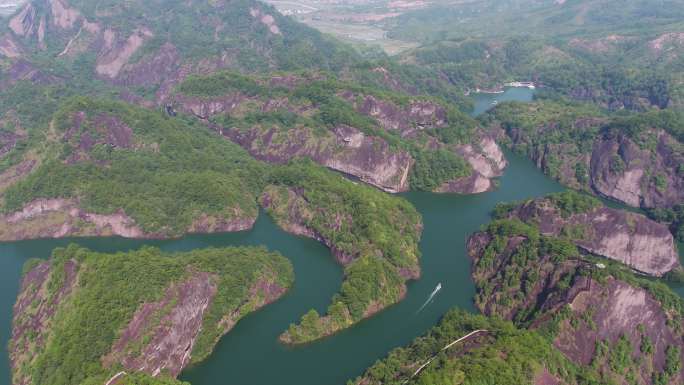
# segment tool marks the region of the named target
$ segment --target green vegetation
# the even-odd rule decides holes
[[[433,191],[439,188],[443,183],[468,176],[471,172],[470,167],[466,161],[451,151],[441,149],[434,151],[414,151],[413,156],[415,160],[410,176],[410,182],[412,190],[425,191]]]
[[[368,315],[400,300],[403,293],[406,276],[417,276],[419,269],[419,255],[418,244],[422,227],[420,215],[410,203],[401,198],[393,197],[366,186],[358,185],[309,161],[298,161],[275,171],[271,174],[262,203],[280,226],[292,231],[302,226],[329,246],[338,259],[346,264],[345,277],[340,293],[333,298],[326,317],[319,319],[317,314],[311,313],[304,316],[299,326],[292,326],[282,339],[288,342],[298,343],[310,341],[344,328]]]
[[[348,384],[383,384],[387,385],[412,384],[452,384],[456,385],[497,384],[532,384],[536,375],[545,370],[569,383],[588,383],[596,375],[586,370],[580,370],[571,363],[545,339],[536,332],[517,329],[512,323],[482,316],[469,314],[458,310],[450,310],[437,326],[428,331],[426,335],[416,338],[409,346],[395,349],[385,358],[375,363],[360,377]],[[474,337],[477,343],[462,342],[445,351],[440,351],[443,347],[475,330],[487,330],[487,332]],[[413,374],[418,367],[429,360],[433,356],[437,357],[414,378]]]
[[[602,206],[600,200],[594,197],[571,190],[568,190],[563,192],[551,194],[547,197],[557,208],[561,210],[561,214],[565,218],[569,217],[575,214],[585,213],[594,209]]]
[[[588,105],[545,100],[525,105],[521,103],[503,103],[481,118],[482,124],[492,127],[501,127],[506,131],[510,147],[516,152],[531,158],[547,175],[574,189],[597,194],[601,186],[610,186],[628,170],[642,170],[644,174],[639,191],[644,197],[643,205],[659,207],[649,211],[649,216],[670,225],[673,234],[680,237],[681,217],[676,199],[672,196],[674,187],[684,175],[678,164],[684,160],[684,147],[681,142],[684,123],[684,115],[680,112],[668,110],[607,115]]]
[[[3,212],[15,211],[37,198],[69,198],[78,200],[84,209],[101,214],[111,214],[121,209],[128,215],[147,233],[173,237],[184,233],[201,214],[220,216],[229,220],[254,218],[257,214],[256,197],[263,185],[263,167],[238,146],[217,138],[191,121],[167,118],[159,113],[112,101],[83,98],[74,98],[67,103],[56,113],[54,126],[60,136],[68,136],[59,153],[48,159],[33,173],[8,189],[4,196]],[[116,146],[111,144],[111,136],[124,135],[127,128],[132,131],[129,146]],[[77,118],[81,112],[86,115],[80,124]],[[95,142],[89,149],[87,142]]]
[[[623,281],[635,287],[642,288],[650,292],[668,314],[668,323],[677,331],[682,326],[676,321],[684,316],[684,301],[663,282],[640,277],[621,263],[583,253],[566,237],[550,237],[541,235],[536,224],[522,222],[516,218],[495,220],[482,229],[492,238],[474,264],[473,273],[478,290],[474,302],[481,306],[489,302],[493,309],[498,308],[504,315],[514,309],[518,312],[515,321],[522,322],[529,321],[534,309],[516,309],[537,284],[546,270],[560,275],[554,290],[562,292],[568,288],[564,286],[562,275],[567,280],[578,274],[583,275],[589,273],[578,266],[569,273],[558,267],[566,262],[573,262],[568,265],[573,266],[577,260],[583,260],[593,264],[601,262],[606,268],[590,270],[591,278],[603,283],[610,277]],[[523,237],[514,250],[508,250],[509,242],[516,237]]]
[[[159,377],[152,377],[146,374],[138,373],[134,373],[123,376],[118,384],[123,385],[191,385],[187,382],[183,382],[170,378],[161,376]],[[84,381],[82,385],[95,385],[102,384],[97,379],[93,378],[89,378]]]
[[[55,249],[51,260],[53,268],[48,285],[55,281],[58,287],[63,286],[59,266],[70,260],[78,264],[78,289],[60,303],[49,328],[46,347],[34,359],[30,368],[32,383],[62,385],[103,382],[119,371],[117,367],[103,368],[100,359],[109,353],[120,332],[127,324],[140,304],[159,301],[171,284],[183,281],[200,272],[211,273],[218,291],[203,317],[203,326],[192,351],[193,362],[201,361],[210,353],[218,339],[225,331],[219,320],[239,309],[238,319],[262,304],[258,297],[249,290],[259,282],[266,281],[287,289],[293,282],[292,266],[284,257],[261,248],[241,248],[207,249],[170,255],[161,253],[158,249],[147,247],[137,251],[110,255],[97,253],[72,245],[65,249]],[[160,380],[149,384],[174,383]],[[141,376],[140,383],[148,381]]]
[[[588,191],[590,188],[588,171],[590,166],[583,157],[591,153],[594,142],[599,136],[606,117],[593,106],[583,104],[546,101],[539,101],[531,104],[515,103],[502,103],[480,119],[485,126],[499,126],[505,130],[510,140],[509,144],[515,152],[528,157],[539,163],[545,174],[573,188]]]
[[[545,87],[540,96],[556,98],[560,95],[594,102],[615,110],[623,108],[638,110],[646,109],[652,105],[662,108],[672,105],[683,107],[681,80],[684,56],[670,53],[681,49],[681,41],[667,38],[669,32],[682,30],[683,5],[674,1],[639,0],[627,3],[618,0],[570,1],[561,4],[534,0],[514,0],[502,1],[488,0],[455,4],[438,3],[419,10],[405,12],[401,16],[387,20],[384,24],[390,38],[422,43],[421,47],[403,54],[405,61],[416,62],[440,73],[454,85],[471,89],[497,86],[512,80],[534,80]]]
[[[285,131],[298,127],[307,127],[320,136],[332,135],[331,130],[344,125],[354,127],[369,135],[382,138],[394,149],[401,149],[409,152],[415,160],[409,179],[412,190],[432,191],[440,187],[443,183],[470,175],[470,167],[461,156],[445,148],[434,150],[428,149],[426,144],[434,138],[446,145],[466,143],[471,139],[476,122],[450,104],[438,99],[426,97],[408,97],[400,93],[359,85],[353,82],[336,80],[332,74],[295,73],[291,74],[299,84],[291,90],[281,87],[268,87],[268,77],[249,77],[226,71],[206,76],[193,76],[184,81],[178,88],[179,94],[205,98],[216,97],[222,95],[238,94],[251,100],[243,102],[238,110],[230,114],[211,118],[214,123],[224,127],[267,130],[274,128]],[[429,129],[419,132],[417,139],[403,138],[400,131],[384,129],[377,120],[360,112],[359,100],[369,95],[394,108],[403,109],[411,102],[428,101],[447,110],[447,126]],[[260,112],[273,98],[286,98],[288,106],[274,112],[266,113]],[[342,97],[346,93],[351,93],[353,97]],[[418,122],[407,122],[417,126]]]
[[[477,291],[474,302],[482,309],[487,305],[493,314],[508,314],[515,315],[515,321],[524,324],[533,320],[535,309],[520,309],[527,297],[542,283],[543,273],[571,259],[576,259],[580,254],[576,246],[566,239],[542,236],[537,227],[522,222],[516,219],[501,219],[491,222],[484,230],[492,237],[483,252],[476,260],[473,266],[473,276],[476,282]],[[509,251],[506,257],[502,256],[509,246],[510,239],[523,237],[515,249]],[[557,291],[563,291],[563,281],[571,278],[571,276],[562,277],[563,271],[556,278],[561,282]],[[515,310],[515,314],[510,313]]]
[[[191,4],[180,0],[161,1],[131,1],[123,3],[111,0],[85,1],[87,0],[69,1],[69,6],[76,8],[90,21],[96,21],[128,37],[143,26],[154,34],[134,55],[133,62],[143,59],[154,53],[167,42],[173,44],[181,57],[189,63],[208,58],[213,58],[229,53],[232,65],[245,71],[263,71],[275,66],[282,69],[315,68],[338,70],[359,61],[360,57],[353,49],[325,36],[317,31],[280,14],[269,5],[248,0],[233,1],[229,3],[216,3],[210,0]],[[38,59],[45,57],[56,58],[75,31],[52,31],[46,40],[47,50],[36,54]],[[272,17],[277,33],[270,31],[270,26],[260,21],[261,17],[253,16],[254,10]],[[79,60],[60,58],[59,64],[66,67],[73,66]],[[91,52],[86,52],[77,58],[84,59]],[[38,17],[47,10],[40,6]],[[135,19],[129,15],[138,15]]]
[[[684,204],[678,204],[671,208],[658,208],[647,210],[647,215],[651,218],[657,221],[668,224],[672,232],[679,242],[684,242]]]
[[[668,329],[674,334],[673,341],[678,341],[682,332],[681,321],[684,316],[684,300],[662,282],[639,276],[622,264],[581,252],[565,238],[548,237],[540,234],[537,225],[524,223],[514,218],[494,220],[475,239],[473,274],[477,290],[475,300],[477,307],[488,315],[509,318],[519,327],[533,327],[549,342],[553,342],[558,346],[579,346],[571,339],[581,339],[586,330],[596,331],[602,321],[594,318],[604,299],[598,300],[602,295],[598,294],[584,297],[579,311],[573,296],[586,289],[591,279],[591,290],[585,293],[600,293],[600,287],[612,285],[617,281],[648,291],[659,304]],[[621,330],[624,334],[616,340],[597,340],[591,367],[585,367],[579,384],[610,383],[623,380],[633,384],[640,375],[653,376],[654,383],[665,384],[679,372],[681,363],[677,345],[667,348],[665,369],[654,368],[656,351],[663,352],[662,340],[652,341],[644,325],[638,325],[636,334],[631,330]],[[502,205],[499,210],[505,218],[511,211]],[[568,358],[577,357],[571,348]],[[652,368],[644,373],[639,372],[640,368]],[[575,208],[588,206],[569,205]],[[631,344],[636,336],[638,343]],[[597,268],[599,262],[604,266]],[[588,336],[590,342],[594,337]]]

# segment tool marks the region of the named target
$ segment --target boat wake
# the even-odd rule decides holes
[[[434,290],[433,291],[425,302],[418,310],[416,314],[420,313],[425,307],[431,303],[434,298],[440,291],[442,287],[441,283],[438,283]]]

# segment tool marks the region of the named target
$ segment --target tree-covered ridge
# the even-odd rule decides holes
[[[4,195],[3,212],[12,212],[37,199],[61,198],[77,200],[83,209],[100,214],[111,214],[122,209],[145,233],[163,236],[176,236],[188,231],[193,223],[203,215],[228,221],[255,218],[257,213],[256,198],[263,184],[263,167],[238,146],[219,139],[191,121],[169,118],[160,113],[113,101],[83,98],[75,98],[64,104],[52,120],[53,140],[49,147],[51,155],[33,172],[7,190]]]
[[[583,252],[565,238],[542,235],[538,225],[513,218],[494,220],[469,239],[468,248],[473,261],[473,276],[477,289],[475,304],[485,315],[472,315],[455,309],[447,313],[438,325],[406,347],[398,348],[366,370],[364,374],[348,384],[536,384],[543,383],[566,384],[676,384],[682,380],[682,321],[684,314],[684,301],[665,284],[638,276],[621,264],[602,260]],[[598,202],[595,198],[571,192],[549,195],[547,202],[570,213],[581,214],[595,209]],[[500,216],[509,212],[512,205],[501,205],[497,211]],[[625,313],[621,305],[628,301],[635,311]]]
[[[575,214],[579,214],[588,212],[604,206],[598,198],[571,190],[550,194],[543,198],[544,203],[548,202],[553,207],[558,210],[563,218],[567,218]],[[511,213],[522,205],[530,203],[534,201],[532,200],[517,202],[503,202],[496,205],[492,213],[493,219],[505,219],[511,215]]]
[[[340,291],[333,299],[326,316],[322,318],[314,311],[304,316],[300,324],[291,326],[289,331],[282,336],[283,340],[292,343],[307,342],[338,331],[400,300],[404,296],[406,279],[418,277],[420,273],[418,244],[422,228],[420,215],[407,201],[355,183],[309,162],[298,162],[280,169],[271,175],[262,203],[280,226],[291,232],[319,239],[327,245],[338,260],[345,265],[345,278]]]
[[[594,371],[592,381],[580,383],[607,383],[672,384],[681,382],[681,341],[684,301],[666,285],[638,276],[621,264],[598,259],[590,254],[580,252],[567,239],[542,235],[538,226],[521,222],[515,219],[506,219],[492,222],[469,240],[469,254],[474,258],[473,275],[477,287],[476,306],[487,315],[511,319],[519,326],[538,330],[572,361]],[[626,301],[631,301],[632,311],[625,313],[619,306]]]
[[[682,270],[673,236],[667,226],[658,223],[640,214],[604,206],[598,198],[570,190],[540,198],[527,200],[522,202],[497,204],[492,215],[496,219],[514,219],[539,228],[543,234],[563,239],[590,253],[623,263],[643,274],[659,277],[668,276],[675,278]]]
[[[573,188],[606,196],[636,207],[653,208],[671,208],[681,201],[677,191],[684,182],[684,169],[680,165],[684,158],[684,147],[682,143],[684,120],[682,113],[671,110],[654,110],[641,113],[605,114],[588,105],[582,104],[543,100],[527,105],[516,103],[503,103],[482,118],[482,124],[503,129],[513,150],[529,157],[549,176]],[[621,195],[619,188],[628,193]]]
[[[202,116],[215,125],[226,129],[255,130],[285,137],[295,129],[306,131],[308,136],[316,136],[318,143],[331,142],[329,151],[335,152],[345,150],[334,143],[334,131],[344,126],[352,127],[371,137],[379,138],[389,144],[391,151],[409,153],[415,162],[411,170],[409,182],[412,189],[432,191],[449,181],[469,176],[471,171],[469,165],[454,150],[457,146],[469,143],[477,136],[477,123],[453,105],[439,98],[423,96],[412,96],[379,88],[337,79],[334,75],[318,73],[278,73],[267,76],[247,76],[231,72],[220,72],[207,76],[191,76],[179,85],[175,103],[197,115],[203,103],[188,98],[205,99],[208,107],[212,101],[230,97],[233,105],[230,111],[218,111],[216,115]],[[432,109],[431,116],[411,115],[410,110],[423,105]],[[273,102],[277,100],[277,108],[272,108]],[[367,108],[368,103],[378,107]],[[275,134],[270,133],[273,128],[277,130]],[[299,136],[303,131],[296,131]]]
[[[133,377],[123,378],[124,383],[174,383],[167,373],[177,373],[182,367],[166,367],[158,381],[132,373],[141,369],[127,367],[132,364],[121,356],[133,358],[169,338],[165,327],[180,328],[174,332],[182,334],[195,327],[200,334],[187,336],[193,340],[192,362],[201,361],[211,352],[215,344],[241,317],[276,298],[293,283],[293,272],[289,261],[280,255],[261,248],[241,248],[207,249],[175,254],[165,254],[154,248],[115,254],[102,254],[74,246],[55,250],[49,262],[31,262],[17,306],[23,311],[15,315],[14,323],[15,331],[10,347],[15,379],[28,379],[30,384],[101,384],[120,371],[130,371]],[[195,305],[185,299],[197,293],[174,289],[188,282],[194,282],[205,290],[198,300],[206,302],[206,308],[199,312],[200,325],[191,318],[166,319],[179,310],[188,318]],[[45,306],[54,306],[48,311],[47,325],[29,334],[24,329],[33,317],[40,317],[46,311]],[[33,295],[32,289],[39,293],[28,308],[22,307],[22,297]],[[37,280],[46,266],[49,270],[44,282]],[[151,361],[146,361],[143,371],[151,374],[155,367],[147,367]],[[39,348],[36,352],[23,351],[35,343]],[[155,309],[153,315],[145,317],[145,309]],[[164,349],[157,347],[162,355],[167,353]],[[129,324],[135,315],[137,322]],[[164,327],[158,322],[168,322]],[[188,362],[177,363],[186,366]]]
[[[350,125],[376,135],[383,135],[378,131],[381,127],[380,122],[375,122],[359,110],[358,104],[365,96],[371,96],[396,107],[404,107],[412,103],[422,102],[435,104],[435,108],[444,110],[446,122],[428,132],[430,136],[434,136],[446,143],[463,143],[468,141],[476,127],[476,121],[444,99],[423,95],[416,96],[362,84],[355,81],[342,80],[330,73],[299,72],[295,73],[275,73],[271,75],[251,76],[228,71],[222,71],[206,76],[190,76],[177,87],[179,94],[209,98],[237,93],[252,97],[257,97],[262,100],[283,97],[296,106],[310,106],[318,110],[318,114],[312,114],[319,125],[331,126],[342,124]],[[273,82],[279,78],[290,79],[290,84],[281,85]],[[401,132],[387,132],[396,136],[400,136]],[[415,120],[409,124],[419,124]],[[396,137],[393,142],[400,140]]]
[[[561,2],[523,1],[499,1],[465,2],[461,4],[436,4],[421,10],[412,11],[384,22],[392,37],[421,42],[422,46],[404,55],[406,61],[415,61],[440,72],[453,83],[464,88],[495,88],[514,80],[533,80],[547,91],[597,103],[615,110],[624,108],[641,110],[653,106],[664,108],[668,106],[682,108],[682,37],[684,8],[680,2],[647,0],[625,2],[617,0],[588,0]]]
[[[477,315],[473,315],[459,310],[451,310],[443,318],[438,325],[429,330],[425,335],[417,338],[408,346],[395,349],[385,358],[375,363],[361,376],[348,384],[452,384],[456,385],[497,384],[534,384],[538,378],[547,375],[562,384],[585,384],[592,374],[590,369],[581,369],[571,363],[556,350],[549,341],[536,332],[519,329],[509,322]],[[482,331],[444,350],[446,346],[477,330]],[[429,361],[428,365],[416,373],[419,368]]]
[[[628,2],[617,0],[589,0],[558,2],[539,0],[508,0],[502,1],[488,0],[484,1],[444,5],[438,2],[435,6],[406,13],[400,17],[387,21],[393,28],[393,36],[411,40],[428,42],[446,38],[454,38],[472,36],[484,36],[488,37],[545,34],[559,38],[567,38],[586,35],[601,36],[606,33],[627,34],[649,34],[667,30],[675,30],[682,25],[683,5],[676,1],[637,0]],[[459,28],[453,28],[454,23],[462,24]],[[432,23],[423,23],[429,19]]]
[[[40,42],[37,33],[21,36],[13,35],[38,60],[64,52],[66,46],[81,28],[85,27],[76,41],[94,40],[102,30],[108,30],[115,33],[116,39],[122,41],[135,34],[144,35],[144,41],[131,58],[129,64],[137,63],[150,55],[154,56],[166,44],[172,44],[186,63],[196,63],[204,59],[229,55],[234,67],[253,71],[274,68],[292,69],[307,68],[337,69],[358,61],[359,57],[352,49],[341,44],[313,29],[281,15],[272,6],[248,0],[217,2],[204,0],[184,1],[135,1],[123,2],[104,0],[99,1],[61,0],[34,0],[28,3],[34,9],[36,26],[43,18],[47,20],[47,33]],[[91,73],[95,70],[90,50],[70,55],[59,55],[58,60],[67,67],[80,62],[87,62]],[[70,13],[70,20],[64,20],[65,13]]]

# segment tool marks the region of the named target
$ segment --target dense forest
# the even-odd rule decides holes
[[[437,325],[408,345],[391,351],[387,357],[378,361],[350,384],[457,384],[508,383],[525,384],[549,381],[558,384],[586,384],[635,383],[670,384],[679,383],[682,367],[681,324],[684,313],[684,301],[665,284],[641,277],[620,263],[605,260],[577,248],[568,238],[543,235],[538,225],[521,221],[515,217],[491,221],[469,239],[469,252],[473,260],[472,273],[477,289],[475,304],[485,315],[475,315],[455,309],[447,313]],[[644,293],[653,303],[649,316],[614,314],[620,310],[613,307],[619,300],[606,292],[615,287],[630,287],[632,295]],[[593,210],[601,204],[597,199],[573,191],[550,195],[547,200],[568,216]],[[664,324],[655,329],[639,324],[632,329],[630,316],[648,322],[655,318]],[[500,204],[493,215],[499,218],[508,217],[510,211],[520,203]],[[611,317],[621,317],[622,325],[607,321]],[[645,306],[634,301],[634,307]]]
[[[350,384],[434,384],[675,385],[682,377],[682,301],[662,280],[640,276],[636,267],[578,244],[596,235],[588,225],[571,223],[552,235],[551,221],[539,222],[543,208],[552,211],[559,221],[583,218],[604,209],[600,196],[640,210],[662,224],[618,210],[621,247],[639,229],[659,230],[677,264],[671,233],[684,242],[684,11],[680,2],[645,0],[494,0],[433,3],[378,18],[390,37],[413,41],[420,46],[396,57],[353,48],[281,14],[271,5],[251,0],[30,0],[0,26],[0,240],[115,235],[142,238],[175,238],[188,234],[249,230],[262,209],[282,230],[324,243],[343,271],[341,286],[322,315],[312,308],[293,323],[279,325],[281,344],[307,344],[346,329],[404,299],[409,281],[420,279],[423,217],[405,197],[389,194],[410,191],[472,193],[494,189],[507,161],[497,142],[531,159],[547,176],[575,190],[543,197],[531,218],[523,218],[521,206],[532,201],[497,204],[493,220],[468,240],[477,315],[454,309],[423,336],[391,352]],[[171,254],[152,247],[111,255],[73,246],[53,250],[51,259],[27,261],[15,309],[9,353],[13,382],[23,385],[188,385],[176,379],[185,367],[207,360],[221,337],[243,317],[282,296],[294,283],[293,267],[285,257],[260,247],[211,248]],[[502,91],[504,82],[533,81],[537,88],[531,103],[501,102],[479,118],[471,117],[474,90]],[[653,277],[679,278],[679,268]]]
[[[651,0],[631,1],[598,0],[577,2],[544,2],[533,0],[517,1],[490,1],[443,5],[439,3],[421,10],[409,12],[385,22],[391,37],[421,42],[420,47],[403,55],[406,61],[415,61],[440,72],[454,84],[467,88],[494,88],[512,80],[531,80],[544,87],[548,97],[559,94],[600,104],[614,110],[625,108],[639,111],[654,105],[660,108],[670,106],[682,107],[682,70],[681,41],[677,31],[681,31],[684,8],[676,1],[656,2]]]
[[[289,288],[294,278],[290,262],[280,255],[261,248],[242,248],[208,249],[169,255],[150,247],[126,253],[100,254],[75,246],[55,250],[49,263],[51,272],[45,282],[29,281],[34,290],[46,290],[33,304],[39,315],[44,303],[57,303],[48,329],[38,329],[21,337],[29,340],[12,339],[10,347],[15,365],[19,365],[16,372],[17,380],[29,378],[30,383],[45,384],[103,383],[122,368],[118,360],[111,361],[102,359],[111,352],[122,332],[141,304],[161,301],[172,292],[171,288],[204,272],[216,290],[202,319],[202,327],[192,349],[192,362],[202,361],[210,354],[219,337],[227,332],[221,320],[237,310],[237,320],[264,303],[258,297],[266,294],[254,292],[252,288],[264,281],[283,288]],[[158,325],[151,324],[146,338],[141,336],[128,354],[140,354],[159,332]],[[176,383],[169,379],[151,380],[141,375],[124,381],[156,384]],[[31,321],[32,313],[17,314],[16,327]],[[173,310],[173,303],[158,309],[155,318],[160,319]],[[25,269],[29,275],[42,262],[33,260]],[[33,346],[37,351],[22,351],[23,346]],[[102,361],[111,363],[109,367],[103,367]],[[184,301],[181,293],[175,301]],[[70,289],[74,285],[79,285],[77,290]]]
[[[131,106],[121,102],[79,97],[69,100],[56,112],[52,124],[54,136],[63,138],[42,153],[41,165],[26,178],[8,188],[3,195],[3,212],[11,212],[38,198],[65,198],[78,200],[84,209],[101,214],[110,214],[120,210],[132,217],[145,233],[161,236],[177,236],[187,231],[193,222],[203,214],[224,218],[228,220],[255,218],[257,214],[256,197],[263,185],[263,167],[238,146],[227,141],[217,140],[209,131],[193,128],[194,122],[167,118],[157,112]]]
[[[420,238],[422,227],[420,215],[410,203],[402,198],[392,197],[373,189],[365,188],[329,171],[323,169],[309,161],[300,161],[280,169],[271,175],[261,203],[280,226],[289,231],[316,238],[328,245],[338,260],[345,265],[345,275],[340,292],[333,299],[324,318],[313,310],[302,317],[301,324],[292,326],[280,338],[289,343],[308,342],[343,329],[402,299],[405,292],[405,281],[409,278],[417,278],[420,273],[418,242]]]

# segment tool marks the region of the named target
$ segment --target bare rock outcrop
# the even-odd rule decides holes
[[[129,371],[138,371],[147,373],[154,377],[162,373],[175,378],[192,362],[193,348],[202,329],[206,312],[217,294],[216,276],[203,272],[193,272],[190,277],[167,288],[164,295],[159,301],[143,303],[136,311],[132,318],[123,330],[119,332],[119,337],[102,361],[104,367],[110,367],[119,364]],[[222,336],[230,331],[244,312],[254,310],[274,301],[284,294],[286,289],[265,279],[256,282],[249,290],[248,298],[222,319],[219,325],[210,325],[220,328]],[[148,341],[140,348],[141,341]]]
[[[119,236],[133,238],[154,237],[143,233],[131,218],[121,211],[113,214],[104,215],[86,212],[79,207],[77,201],[62,199],[38,199],[24,206],[20,211],[0,216],[0,241],[12,241],[25,239],[48,238],[59,238],[69,236]]]
[[[27,81],[37,85],[44,85],[53,84],[59,82],[60,78],[47,73],[35,67],[34,65],[27,61],[22,59],[19,59],[12,62],[10,66],[5,73],[6,76],[0,81],[0,90],[8,88],[20,81]]]
[[[196,273],[191,278],[167,288],[166,292],[160,301],[141,305],[114,345],[110,354],[103,358],[105,368],[119,362],[126,370],[145,372],[155,377],[162,372],[176,378],[182,369],[190,362],[193,345],[200,331],[204,314],[218,290],[209,273]],[[138,351],[134,346],[144,339],[150,341]]]
[[[96,65],[95,70],[98,75],[104,76],[113,79],[117,77],[122,69],[129,61],[134,54],[143,44],[147,40],[154,36],[151,30],[145,28],[141,28],[134,31],[125,41],[109,43],[111,40],[105,37],[105,41],[109,42],[107,52],[99,56]],[[109,31],[105,31],[105,36],[109,33],[114,34],[114,32]]]
[[[406,105],[402,105],[381,99],[371,95],[358,95],[350,91],[346,91],[340,95],[353,104],[356,110],[361,113],[376,119],[384,129],[392,131],[399,131],[402,137],[415,137],[420,130],[443,127],[447,124],[447,110],[441,105],[432,101],[418,99],[409,101]]]
[[[0,38],[0,54],[8,58],[16,58],[21,57],[23,51],[19,44],[9,35],[5,35],[4,37]]]
[[[583,212],[565,214],[549,199],[537,199],[526,203],[510,212],[510,217],[517,217],[525,222],[537,224],[542,234],[567,237],[579,247],[591,253],[621,262],[643,273],[655,276],[661,276],[674,269],[680,267],[679,259],[672,235],[666,226],[651,220],[640,214],[604,207],[595,207]]]
[[[684,320],[677,304],[661,301],[663,297],[650,290],[647,284],[603,274],[602,268],[578,259],[559,259],[551,253],[546,252],[524,235],[503,236],[480,231],[468,240],[468,251],[473,261],[473,277],[477,286],[476,305],[485,315],[502,317],[534,329],[551,330],[554,345],[569,359],[581,366],[594,365],[601,372],[613,378],[631,376],[633,383],[648,385],[655,384],[657,378],[664,379],[666,384],[678,384],[684,380],[684,371],[678,370],[672,373],[666,368],[684,360],[684,342],[682,335]],[[617,366],[613,352],[624,351],[627,368]]]
[[[31,384],[30,370],[22,370],[28,369],[35,359],[36,355],[45,347],[51,322],[58,308],[72,292],[76,284],[78,265],[74,260],[68,260],[62,266],[64,277],[63,283],[50,294],[48,288],[52,266],[50,262],[41,262],[23,277],[19,295],[13,309],[13,315],[11,343],[9,348],[10,364],[12,368],[14,385],[27,385]]]
[[[176,96],[176,102],[179,109],[206,121],[215,130],[225,137],[245,148],[250,154],[258,159],[273,163],[283,163],[298,157],[308,157],[320,164],[355,177],[364,182],[389,192],[403,192],[409,189],[408,177],[414,160],[406,150],[392,148],[383,138],[368,135],[353,127],[340,125],[329,131],[317,132],[312,127],[297,127],[285,130],[281,129],[255,126],[250,128],[223,126],[207,121],[212,117],[220,114],[235,112],[252,99],[238,93],[215,98],[198,98],[183,96]],[[263,105],[262,109],[291,108],[286,100],[278,100],[274,99]]]
[[[21,210],[0,216],[0,241],[12,241],[28,239],[51,238],[61,238],[69,236],[118,236],[126,238],[145,238],[156,239],[169,237],[161,233],[150,233],[146,232],[136,224],[135,220],[121,210],[111,214],[100,214],[87,211],[81,208],[77,200],[71,199],[37,199],[24,206]],[[221,216],[210,216],[203,214],[194,220],[186,233],[202,233],[242,231],[250,229],[256,221],[256,217],[247,217],[237,212],[236,216],[229,219]]]
[[[461,145],[457,146],[456,152],[464,158],[472,168],[471,176],[458,179],[444,183],[437,191],[466,194],[475,194],[489,191],[495,188],[497,183],[492,179],[503,175],[504,170],[507,165],[507,162],[501,149],[491,136],[486,136],[481,139],[475,145],[471,144]]]
[[[175,378],[192,362],[199,362],[208,356],[217,342],[244,316],[281,297],[292,283],[292,272],[285,257],[256,248],[250,250],[234,248],[197,250],[191,252],[162,256],[159,251],[135,251],[113,255],[105,255],[72,245],[55,251],[49,261],[28,262],[14,310],[12,337],[9,349],[14,384],[55,383],[40,377],[46,355],[59,364],[74,355],[90,360],[87,364],[79,360],[80,368],[88,366],[90,372],[64,375],[73,378],[118,378],[117,372],[140,373],[164,379]],[[64,349],[60,342],[68,339],[69,353],[56,355],[53,350]],[[87,344],[88,354],[79,355],[73,351]],[[139,277],[137,285],[130,284],[131,275]],[[92,322],[110,317],[112,322]],[[147,264],[149,258],[157,258],[155,263]],[[102,311],[96,316],[92,315],[93,311]]]
[[[16,15],[9,20],[9,27],[15,35],[23,37],[31,37],[37,30],[38,24],[36,21],[36,9],[31,3],[27,3]]]
[[[605,196],[625,203],[634,207],[668,207],[684,201],[684,176],[681,172],[680,167],[684,162],[684,153],[674,150],[681,145],[670,135],[662,130],[654,130],[646,134],[655,141],[655,148],[642,148],[626,135],[605,135],[594,144],[590,165],[591,185],[599,193]]]

